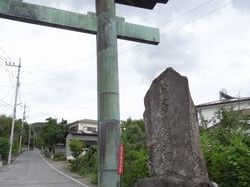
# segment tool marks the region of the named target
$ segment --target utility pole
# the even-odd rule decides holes
[[[33,129],[33,150],[35,150],[35,140],[36,136],[34,128]]]
[[[26,103],[24,106],[23,117],[22,121],[21,132],[19,144],[19,154],[21,154],[22,148],[22,138],[23,134],[24,122],[26,118],[25,116],[26,112]]]
[[[11,163],[12,151],[13,142],[14,132],[16,116],[16,109],[17,103],[18,91],[20,84],[19,78],[20,78],[21,61],[21,58],[19,61],[19,65],[15,65],[14,63],[10,64],[12,63],[8,63],[6,62],[7,67],[8,66],[17,67],[18,69],[17,79],[16,86],[15,94],[14,105],[12,121],[11,131],[10,140],[10,145],[8,159],[8,165],[12,164]]]
[[[31,132],[31,125],[27,125],[29,126],[29,131],[28,144],[28,152],[30,150],[30,146]]]

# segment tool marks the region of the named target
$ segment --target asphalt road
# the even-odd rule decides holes
[[[0,187],[83,187],[83,185],[79,184],[72,180],[59,173],[50,167],[40,156],[39,151],[26,151],[17,159],[11,167],[7,168],[3,171],[0,172]]]

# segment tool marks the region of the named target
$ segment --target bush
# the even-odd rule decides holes
[[[223,110],[221,124],[219,127],[212,130],[202,130],[201,135],[201,144],[210,179],[218,183],[220,187],[248,187],[250,183],[250,137],[246,130],[240,128],[238,113],[237,114],[224,111]],[[146,149],[146,134],[143,120],[133,120],[129,119],[126,121],[122,122],[122,141],[125,145],[125,165],[123,179],[123,187],[132,187],[139,179],[149,177],[149,171],[147,166],[148,162],[148,157]],[[86,150],[86,154],[72,161],[71,168],[72,170],[90,178],[92,182],[97,183],[98,178],[97,153],[97,146],[91,146]]]
[[[91,147],[86,148],[86,152],[85,155],[77,157],[75,160],[72,160],[71,165],[71,171],[77,172],[78,173],[86,177],[90,178],[90,179],[93,184],[97,184],[98,180],[98,169],[97,150],[97,146],[95,145],[89,146]]]
[[[5,138],[1,138],[0,136],[0,154],[1,154],[3,159],[6,160],[7,160],[8,156],[9,148],[9,139]]]
[[[221,121],[217,128],[210,130],[203,130],[201,134],[201,143],[210,179],[218,183],[220,187],[246,187],[250,185],[250,142],[249,129],[247,130],[244,125],[240,122],[242,118],[246,119],[246,116],[242,117],[239,111],[226,110],[222,110],[220,115]],[[123,179],[123,183],[124,187],[132,187],[139,179],[149,177],[149,171],[147,165],[148,161],[148,157],[146,149],[146,134],[143,120],[133,120],[129,119],[122,123],[122,140],[125,145],[125,169]]]
[[[122,123],[122,140],[125,145],[125,165],[124,170],[123,183],[124,187],[130,187],[134,185],[139,179],[144,178],[149,176],[149,172],[147,164],[148,162],[148,157],[146,147],[146,135],[145,128],[143,120],[134,120],[128,119],[128,120]]]
[[[84,147],[82,142],[78,140],[73,140],[75,139],[71,140],[70,145],[69,143],[70,149],[72,152],[73,157],[76,158],[83,152],[83,147]]]
[[[250,147],[249,143],[250,141],[250,137],[246,130],[240,127],[245,125],[239,122],[241,118],[239,111],[233,112],[231,109],[230,111],[222,110],[221,115],[222,119],[218,127],[210,130],[202,131],[201,135],[201,139],[202,147],[208,171],[210,180],[214,181],[219,184],[220,187],[226,187],[230,186],[235,187],[246,187],[250,185]]]
[[[66,159],[66,157],[62,155],[59,155],[55,156],[54,160],[57,161],[65,161]]]

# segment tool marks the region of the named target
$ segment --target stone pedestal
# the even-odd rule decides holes
[[[147,135],[147,145],[149,154],[151,178],[145,179],[138,182],[135,186],[138,187],[207,187],[211,186],[199,143],[199,130],[195,107],[190,94],[187,78],[182,76],[171,68],[168,68],[157,78],[153,82],[145,97],[145,107],[144,118]]]

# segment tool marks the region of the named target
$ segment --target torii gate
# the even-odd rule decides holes
[[[85,15],[73,12],[33,4],[22,2],[22,0],[0,0],[0,17],[13,20],[35,24],[53,27],[97,35],[97,63],[98,97],[98,124],[99,134],[98,138],[99,152],[99,164],[98,187],[116,187],[120,186],[120,177],[117,173],[118,161],[118,149],[120,142],[120,122],[119,99],[118,61],[117,42],[117,38],[144,43],[157,45],[159,42],[159,29],[128,23],[123,18],[115,16],[115,3],[118,3],[142,8],[153,9],[157,3],[167,3],[169,0],[96,0],[96,13],[88,13]]]

